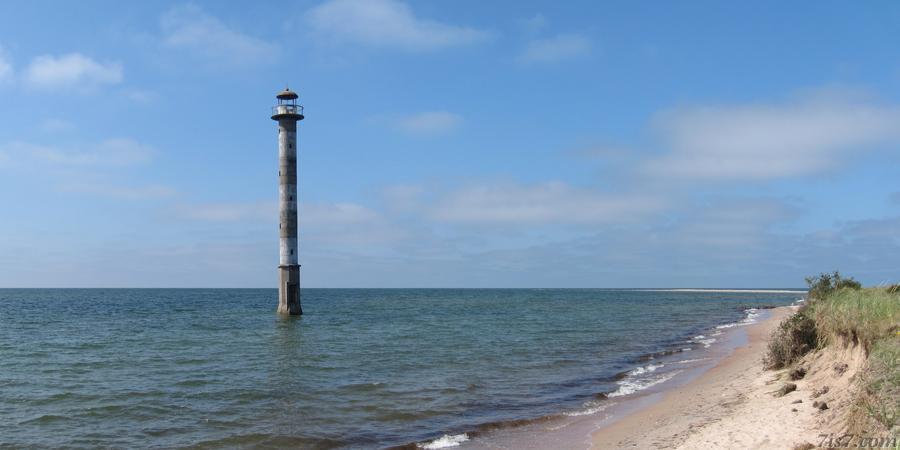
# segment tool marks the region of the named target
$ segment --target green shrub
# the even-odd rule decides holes
[[[807,277],[805,280],[809,287],[808,295],[809,299],[822,299],[834,292],[845,288],[850,289],[859,289],[863,286],[852,277],[846,278],[842,277],[837,270],[832,273],[822,273],[816,277]]]
[[[782,321],[769,340],[767,353],[764,359],[764,364],[767,369],[779,369],[789,366],[816,347],[817,341],[816,323],[809,315],[806,309],[796,313]]]

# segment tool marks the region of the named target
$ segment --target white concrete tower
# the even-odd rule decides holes
[[[279,276],[279,293],[278,314],[302,315],[300,297],[300,269],[298,253],[297,162],[297,122],[304,119],[302,106],[297,104],[298,94],[287,88],[276,95],[277,103],[272,109],[271,119],[278,121],[279,167],[279,196],[280,214],[279,229],[280,241]]]

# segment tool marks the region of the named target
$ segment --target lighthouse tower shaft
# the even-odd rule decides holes
[[[302,314],[300,298],[300,268],[298,250],[297,149],[297,126],[299,121],[303,119],[302,107],[296,104],[297,94],[286,90],[278,94],[279,104],[274,107],[272,119],[278,121],[279,183],[279,292],[278,313],[294,315]]]

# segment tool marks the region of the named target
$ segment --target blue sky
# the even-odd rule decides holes
[[[300,129],[300,246],[304,287],[800,287],[804,276],[837,268],[870,284],[899,281],[900,241],[900,3],[760,2],[742,5],[719,2],[599,2],[330,0],[286,2],[29,2],[0,4],[0,287],[274,287],[277,261],[277,151],[275,124],[268,117],[274,94],[286,84],[300,92],[307,116]]]

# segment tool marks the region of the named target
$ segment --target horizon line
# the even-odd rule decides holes
[[[626,290],[656,292],[726,292],[775,293],[805,293],[809,289],[796,287],[770,287],[762,288],[758,287],[748,288],[721,287],[701,288],[693,287],[689,288],[629,287],[417,287],[305,287],[301,289],[375,289],[390,290],[409,289],[460,290],[510,290],[514,289],[523,290]],[[232,289],[236,290],[265,289],[277,290],[279,287],[120,287],[104,287],[0,287],[0,290],[23,289],[143,289],[147,290],[156,289]]]

